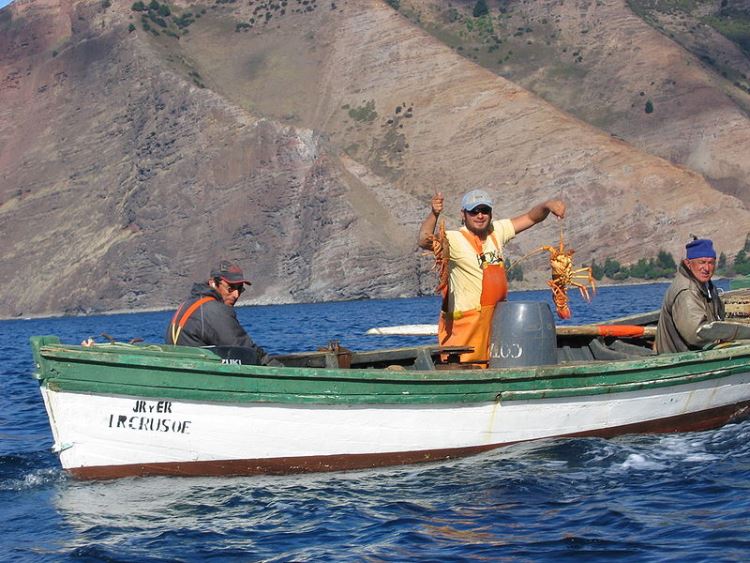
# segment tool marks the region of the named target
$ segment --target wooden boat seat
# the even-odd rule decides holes
[[[631,356],[628,353],[612,349],[604,344],[603,340],[596,338],[598,339],[592,339],[588,346],[595,360],[622,360],[627,359]]]
[[[559,363],[621,360],[633,359],[656,355],[654,351],[648,347],[630,343],[622,340],[596,337],[591,339],[587,342],[571,342],[558,346],[558,359]]]
[[[631,357],[640,357],[657,355],[653,349],[640,346],[619,340],[615,340],[608,346],[614,350],[626,353]]]
[[[559,347],[558,348],[558,362],[561,363],[586,361],[590,361],[594,360],[594,356],[588,346],[577,347],[577,346],[564,345]]]
[[[395,365],[402,365],[408,368],[418,370],[434,370],[436,362],[439,358],[447,355],[447,363],[458,363],[460,354],[473,351],[473,347],[463,346],[447,346],[430,345],[418,347],[357,352],[352,355],[352,366],[377,368]]]
[[[367,351],[353,351],[348,353],[350,367],[355,369],[372,368],[386,368],[390,366],[401,366],[406,369],[425,370],[432,370],[436,369],[435,365],[443,355],[447,355],[449,363],[457,363],[459,354],[472,351],[471,347],[427,345],[423,346]],[[335,369],[343,366],[337,353],[328,350],[274,356],[272,357],[279,361],[286,367],[306,367]]]

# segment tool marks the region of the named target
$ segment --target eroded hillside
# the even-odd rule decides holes
[[[750,140],[750,2],[644,0],[594,1],[588,0],[486,1],[487,13],[475,18],[476,1],[436,2],[429,0],[400,0],[401,13],[462,56],[534,92],[561,109],[645,151],[690,168],[705,176],[714,187],[750,205],[750,159],[746,158]]]
[[[543,198],[564,197],[571,207],[562,228],[582,261],[614,255],[625,263],[664,248],[678,255],[689,233],[699,231],[732,255],[745,240],[732,225],[750,225],[750,214],[741,200],[718,191],[698,173],[640,149],[574,117],[518,85],[468,60],[381,1],[254,1],[230,3],[176,2],[159,11],[91,0],[17,0],[0,16],[0,171],[0,226],[5,244],[0,273],[6,289],[24,284],[28,291],[3,295],[1,316],[174,306],[217,256],[239,259],[254,280],[253,298],[268,302],[415,295],[434,286],[430,263],[415,250],[416,232],[434,190],[446,193],[449,225],[455,226],[460,195],[478,184],[495,194],[501,215],[521,213]],[[558,238],[561,225],[549,220],[508,247],[513,257]],[[544,260],[531,266],[546,276]]]

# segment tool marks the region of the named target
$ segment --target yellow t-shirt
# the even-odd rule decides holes
[[[479,308],[482,289],[482,281],[483,271],[475,249],[460,231],[446,231],[450,249],[449,272],[450,280],[449,284],[448,307],[449,312],[474,310]],[[514,237],[516,233],[510,219],[503,219],[493,222],[493,233],[498,244],[496,248],[491,235],[483,242],[483,252],[484,260],[491,264],[501,263],[503,259],[503,245]]]

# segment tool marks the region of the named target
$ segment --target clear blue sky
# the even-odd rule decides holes
[[[9,4],[13,0],[0,0],[0,8],[1,8]]]

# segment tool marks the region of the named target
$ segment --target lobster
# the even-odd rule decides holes
[[[574,269],[572,257],[574,253],[573,249],[566,249],[561,232],[559,247],[544,246],[538,251],[548,251],[550,255],[550,264],[552,272],[552,278],[547,282],[552,291],[553,299],[558,315],[562,319],[568,319],[572,316],[568,303],[567,287],[572,286],[578,288],[584,301],[590,302],[591,298],[589,291],[585,284],[587,281],[590,286],[592,293],[596,292],[595,282],[591,267],[586,267]]]
[[[438,225],[437,232],[432,238],[432,249],[435,260],[434,270],[438,271],[438,284],[436,289],[436,293],[445,295],[448,286],[449,278],[449,245],[446,234],[445,223],[442,219]]]

